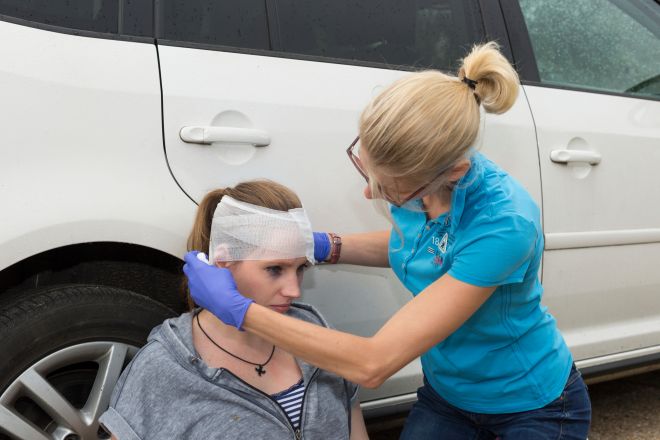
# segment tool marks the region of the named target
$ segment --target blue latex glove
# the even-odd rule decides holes
[[[327,233],[323,232],[313,232],[314,244],[314,257],[317,262],[322,262],[328,259],[329,255],[331,251],[331,245],[329,237]]]
[[[188,284],[191,295],[196,304],[208,310],[226,324],[241,329],[247,309],[254,300],[245,297],[240,294],[231,273],[228,269],[217,267],[209,264],[205,254],[195,251],[190,251],[184,257],[185,262],[183,270],[188,279]]]

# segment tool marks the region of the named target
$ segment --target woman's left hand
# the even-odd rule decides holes
[[[247,310],[253,300],[240,295],[230,270],[223,268],[219,268],[199,259],[198,255],[205,255],[195,251],[190,251],[184,257],[185,262],[183,270],[188,279],[188,285],[192,298],[196,304],[208,310],[226,324],[241,329]]]

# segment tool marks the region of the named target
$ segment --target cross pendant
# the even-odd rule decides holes
[[[266,373],[266,371],[263,367],[262,365],[257,365],[259,366],[255,368],[255,371],[259,374],[257,375],[261,376]]]

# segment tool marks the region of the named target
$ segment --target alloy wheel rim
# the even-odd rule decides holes
[[[137,353],[138,347],[128,344],[112,341],[97,341],[78,344],[58,350],[35,363],[12,382],[0,397],[0,434],[4,431],[11,436],[22,439],[41,440],[95,440],[105,438],[100,430],[98,419],[108,406],[112,392],[124,366]],[[79,370],[85,370],[90,380],[84,389],[89,388],[88,396],[83,396],[84,403],[72,404],[73,393],[67,391],[81,388]],[[89,365],[96,365],[97,369],[95,375]]]

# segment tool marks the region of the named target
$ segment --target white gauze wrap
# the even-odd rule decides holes
[[[212,221],[209,251],[210,262],[224,261],[291,259],[305,256],[310,263],[314,264],[314,244],[311,224],[304,209],[298,208],[285,211],[280,211],[239,201],[228,196],[223,196],[214,213]]]

